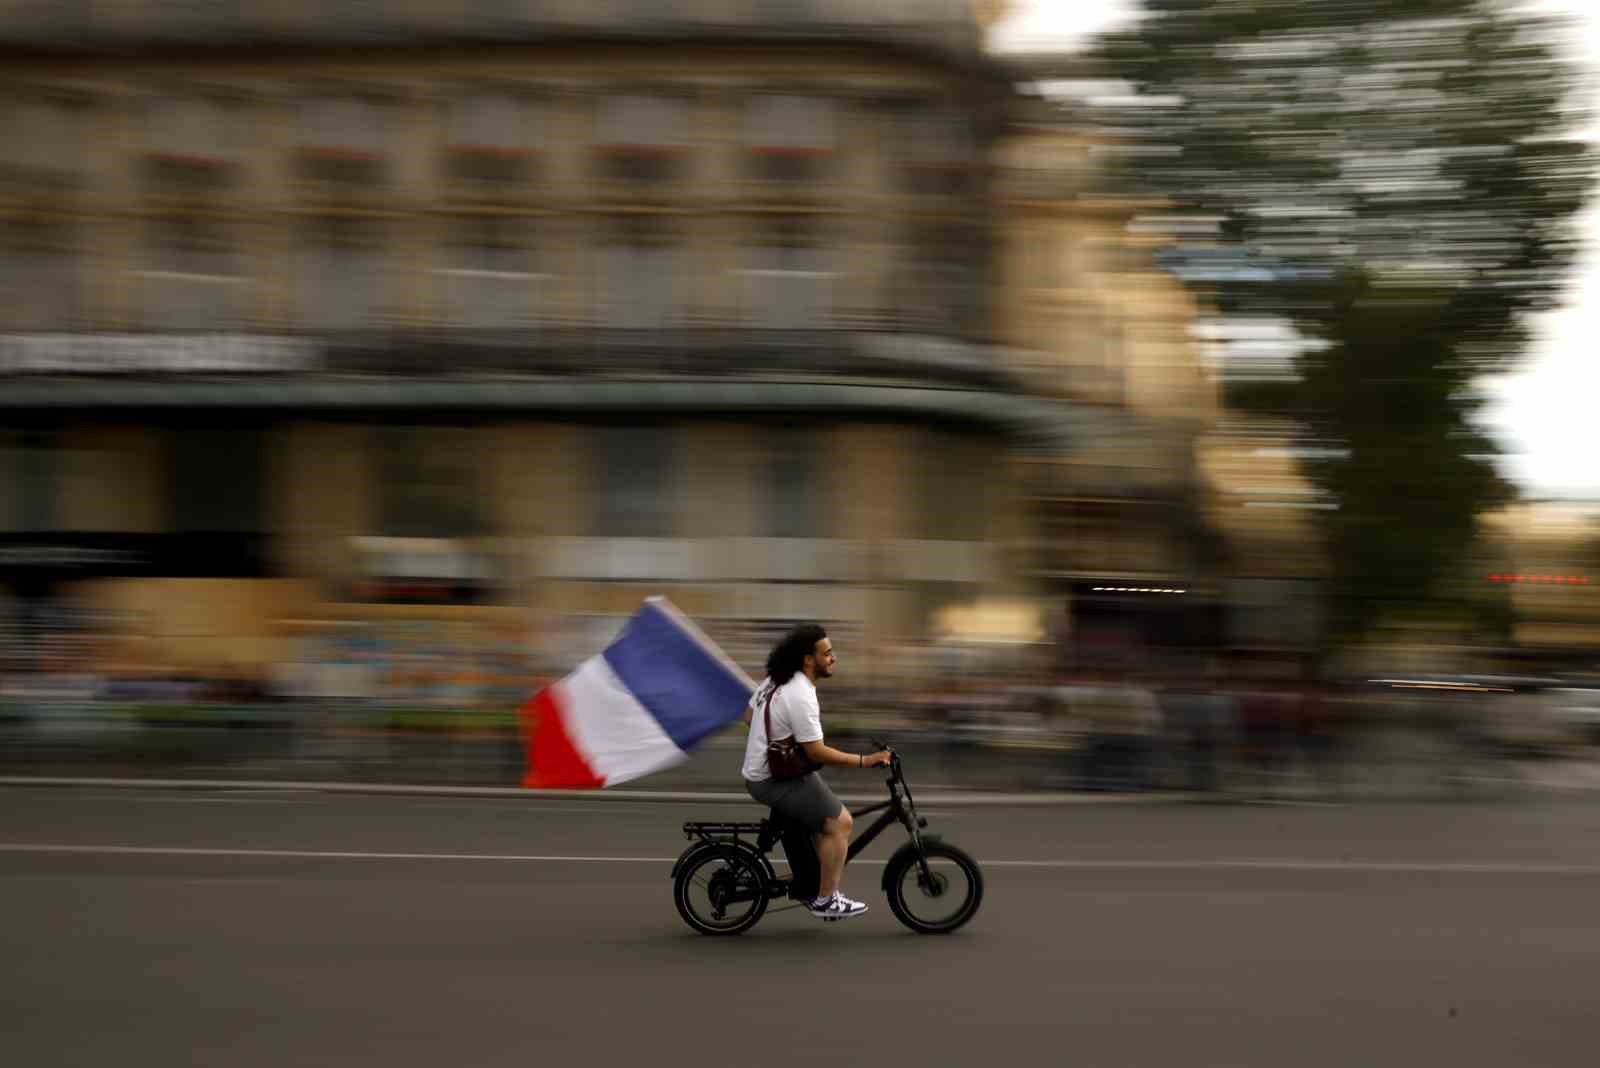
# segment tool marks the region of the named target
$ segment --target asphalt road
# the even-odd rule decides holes
[[[933,827],[986,863],[987,899],[973,924],[952,937],[917,936],[898,927],[876,885],[892,841],[875,845],[845,887],[874,906],[865,918],[826,927],[798,910],[768,915],[748,936],[720,940],[691,934],[672,909],[668,872],[684,818],[751,818],[751,805],[13,787],[0,790],[0,1027],[7,1065],[384,1065],[696,1064],[1449,1065],[1593,1065],[1600,1054],[1600,799],[1560,798],[1504,804],[1300,806],[1071,804],[1053,808],[927,807]]]

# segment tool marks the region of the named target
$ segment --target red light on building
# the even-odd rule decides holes
[[[1592,579],[1586,575],[1511,574],[1507,573],[1492,573],[1487,575],[1487,581],[1499,584],[1590,585]]]

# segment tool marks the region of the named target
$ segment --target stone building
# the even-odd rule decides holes
[[[644,3],[630,0],[409,0],[215,4],[148,0],[0,3],[0,264],[0,580],[23,616],[69,591],[95,588],[95,604],[137,605],[143,645],[166,664],[265,664],[282,650],[273,618],[507,612],[538,632],[553,620],[611,620],[654,592],[761,645],[763,629],[808,615],[834,621],[864,649],[923,632],[941,608],[1018,590],[1029,512],[1009,461],[1019,437],[1057,428],[1070,405],[1020,386],[996,319],[995,206],[988,163],[1013,95],[1007,76],[984,55],[973,9],[947,0]]]

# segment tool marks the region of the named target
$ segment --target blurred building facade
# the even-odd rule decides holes
[[[1009,320],[997,310],[996,204],[988,163],[1012,99],[1008,79],[981,54],[981,21],[968,4],[936,0],[762,4],[439,0],[221,5],[135,0],[50,4],[0,3],[4,301],[0,303],[0,578],[24,607],[94,583],[101,603],[135,612],[168,658],[270,659],[279,634],[254,642],[249,617],[300,617],[328,603],[430,613],[455,605],[530,609],[533,620],[626,615],[644,595],[666,591],[700,619],[748,622],[752,649],[789,618],[822,617],[865,647],[922,632],[944,607],[1023,591],[1031,518],[1014,460],[1019,429],[1053,423],[1067,401],[1128,402],[1072,389],[1031,390],[1026,365],[997,343],[1073,324]],[[255,583],[253,596],[218,594],[216,582]]]
[[[1591,656],[1600,645],[1600,502],[1581,499],[1520,501],[1484,517],[1492,553],[1485,566],[1466,576],[1482,590],[1509,597],[1515,644],[1523,650],[1559,661],[1574,654]]]
[[[1213,490],[1200,465],[1204,445],[1219,424],[1219,393],[1194,331],[1199,312],[1194,296],[1157,261],[1170,236],[1151,221],[1163,214],[1163,205],[1115,196],[1103,168],[1115,140],[1086,121],[1080,110],[1058,99],[1029,95],[1015,101],[1006,134],[997,150],[996,196],[1000,217],[997,323],[1020,374],[1033,392],[1070,403],[1086,430],[1067,448],[1045,450],[1028,457],[1025,485],[1035,516],[1026,567],[1033,580],[1067,609],[1066,627],[1082,644],[1183,642],[1215,627],[1216,563],[1209,540]],[[1069,59],[1054,67],[1021,63],[1018,76],[1073,73]]]

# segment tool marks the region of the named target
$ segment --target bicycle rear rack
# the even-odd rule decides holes
[[[753,822],[688,821],[682,825],[686,838],[706,843],[731,840],[741,842],[741,836],[754,836],[756,850],[764,855],[770,853],[783,839],[788,826],[771,818]],[[809,892],[799,898],[790,893],[795,887],[795,876],[786,876],[769,879],[767,892],[770,899],[794,898],[797,902],[809,897]],[[809,885],[815,890],[815,873],[810,876]],[[786,845],[786,855],[790,847]]]
[[[758,822],[686,821],[682,827],[686,838],[708,842],[717,839],[731,838],[736,841],[746,835],[755,837],[757,848],[764,853],[770,851],[781,836],[781,829],[774,828],[770,819],[764,819]]]

